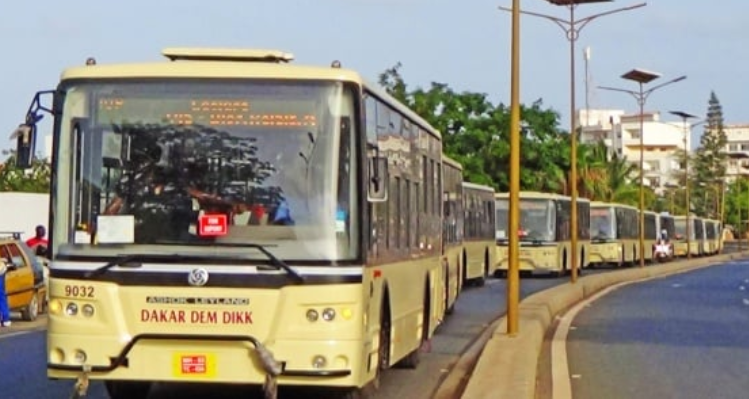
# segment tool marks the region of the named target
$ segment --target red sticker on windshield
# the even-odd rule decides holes
[[[201,215],[199,218],[199,227],[198,232],[200,236],[217,236],[226,235],[228,232],[228,219],[226,215],[222,214],[215,214],[211,215]]]

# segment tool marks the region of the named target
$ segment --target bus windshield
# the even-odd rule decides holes
[[[684,219],[678,219],[674,221],[675,229],[675,234],[676,232],[675,238],[678,239],[686,239],[687,233],[687,227],[686,220]],[[694,230],[693,228],[690,235],[690,239],[694,239]]]
[[[610,207],[590,207],[590,235],[593,240],[605,240],[614,239],[616,236],[616,227],[613,209]]]
[[[92,256],[177,253],[199,256],[265,258],[260,251],[244,249],[241,244],[266,245],[276,257],[287,260],[328,260],[355,259],[358,255],[357,215],[356,167],[352,147],[355,135],[353,94],[339,82],[222,81],[202,80],[123,81],[91,82],[63,86],[62,112],[55,137],[57,170],[54,195],[55,224],[53,234],[54,250],[57,255]]]
[[[555,213],[553,201],[542,199],[529,199],[521,198],[519,203],[520,215],[520,227],[518,234],[521,241],[555,241]],[[499,199],[495,201],[496,207],[496,240],[504,240],[508,239],[507,231],[509,208],[509,200],[505,199]]]

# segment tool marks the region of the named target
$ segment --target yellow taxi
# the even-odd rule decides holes
[[[39,314],[44,312],[46,307],[47,288],[45,279],[44,266],[34,253],[20,238],[20,233],[0,233],[0,261],[5,267],[0,266],[0,270],[6,270],[4,277],[7,298],[10,310],[20,312],[23,320],[32,321],[36,319]]]

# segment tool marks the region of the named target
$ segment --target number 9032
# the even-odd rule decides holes
[[[93,286],[80,285],[66,285],[64,288],[64,295],[68,297],[94,298],[95,291]]]

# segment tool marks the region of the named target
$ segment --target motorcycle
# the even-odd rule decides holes
[[[658,262],[666,262],[672,260],[673,256],[673,246],[667,241],[663,240],[659,240],[656,244],[654,250],[654,259]]]

